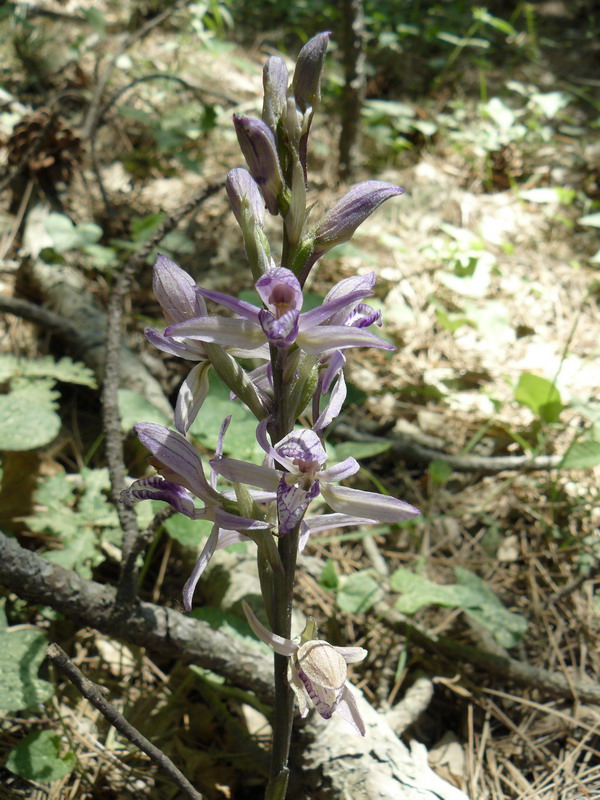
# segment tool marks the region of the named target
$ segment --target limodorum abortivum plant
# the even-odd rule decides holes
[[[243,606],[252,631],[274,650],[275,699],[271,772],[265,798],[281,800],[286,797],[289,753],[295,700],[303,717],[313,708],[326,720],[336,713],[348,722],[349,733],[366,734],[347,672],[347,664],[361,661],[368,654],[361,647],[335,647],[318,638],[314,621],[309,620],[299,642],[292,641],[290,627],[296,558],[314,532],[342,526],[404,521],[420,513],[405,501],[342,485],[360,467],[353,457],[330,465],[324,440],[326,430],[341,411],[347,392],[344,378],[345,352],[352,348],[394,349],[375,331],[382,323],[381,314],[365,302],[373,293],[375,274],[351,276],[332,285],[320,306],[303,312],[305,282],[325,252],[351,239],[358,226],[386,200],[403,194],[401,187],[372,179],[354,186],[319,219],[312,219],[308,194],[307,158],[313,116],[320,103],[320,83],[329,37],[327,32],[315,36],[302,48],[292,75],[282,57],[270,56],[263,70],[264,99],[261,118],[234,115],[233,123],[246,167],[232,169],[225,182],[231,208],[242,232],[248,266],[262,306],[196,285],[191,276],[163,254],[158,256],[153,271],[153,289],[165,315],[165,329],[147,329],[146,338],[159,349],[194,364],[178,393],[173,430],[151,422],[136,425],[138,438],[151,454],[156,475],[135,481],[121,496],[125,505],[148,499],[163,500],[187,518],[212,521],[212,531],[183,590],[184,607],[190,611],[198,581],[215,550],[237,542],[253,542],[270,630],[259,621],[247,603]],[[265,455],[262,466],[222,455],[229,419],[224,420],[207,476],[199,453],[185,437],[208,393],[208,374],[212,368],[230,389],[233,402],[244,403],[257,419],[256,438]],[[281,219],[282,252],[274,254],[264,229],[266,213]],[[321,496],[332,512],[311,515],[310,507]],[[244,368],[248,357],[261,364],[250,372]]]

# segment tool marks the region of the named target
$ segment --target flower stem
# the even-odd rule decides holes
[[[264,800],[285,800],[289,770],[287,764],[290,748],[294,706],[294,695],[288,681],[288,657],[274,654],[275,705],[273,724],[273,739],[270,777]],[[279,540],[279,552],[284,569],[282,573],[274,574],[273,631],[279,635],[289,639],[291,635],[291,618],[294,578],[298,548],[299,526]]]

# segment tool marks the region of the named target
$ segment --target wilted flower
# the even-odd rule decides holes
[[[347,681],[347,665],[361,661],[367,656],[367,650],[359,647],[336,647],[323,640],[316,638],[316,627],[313,620],[309,620],[301,639],[301,644],[269,632],[257,618],[246,601],[242,601],[244,611],[249,624],[256,636],[279,654],[289,657],[288,670],[288,680],[299,705],[301,717],[306,717],[311,703],[323,719],[330,719],[334,713],[348,722],[358,734],[365,736],[365,726],[359,711],[355,698]]]

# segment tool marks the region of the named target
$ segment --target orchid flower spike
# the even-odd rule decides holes
[[[248,622],[255,635],[277,653],[289,657],[288,670],[288,680],[298,702],[301,717],[307,717],[311,703],[323,719],[330,719],[334,713],[345,720],[361,736],[365,736],[365,727],[354,696],[347,680],[347,664],[361,662],[366,656],[368,651],[359,647],[336,647],[323,640],[316,638],[316,624],[310,618],[301,639],[301,644],[269,632],[257,618],[246,601],[241,601]]]
[[[180,434],[155,423],[143,423],[135,426],[135,430],[141,443],[149,450],[153,457],[152,462],[160,474],[134,481],[128,489],[122,492],[120,501],[129,508],[141,500],[163,500],[177,511],[194,520],[201,519],[213,521],[213,529],[184,588],[184,608],[191,610],[192,598],[195,587],[203,571],[216,550],[236,542],[249,540],[255,531],[270,534],[271,525],[267,521],[242,516],[239,512],[238,504],[219,492],[205,478],[201,459],[194,447]],[[219,457],[225,429],[225,425],[221,432],[217,453]],[[201,499],[203,508],[197,508],[193,498]]]

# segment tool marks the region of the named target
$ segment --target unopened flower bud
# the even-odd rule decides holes
[[[251,220],[262,228],[264,224],[265,212],[265,205],[257,184],[248,171],[242,168],[237,168],[229,171],[226,182],[226,189],[234,215],[240,227],[244,228],[247,219]]]
[[[301,111],[305,112],[309,107],[314,110],[320,102],[320,79],[330,34],[330,32],[325,32],[317,35],[308,41],[306,45],[301,49],[297,60],[292,83],[292,90],[297,104]]]
[[[239,144],[248,165],[249,171],[259,187],[269,211],[274,215],[278,214],[279,209],[277,200],[283,189],[283,179],[277,152],[274,134],[268,126],[261,120],[244,116],[234,115],[234,124]]]
[[[396,185],[380,181],[366,181],[355,186],[340,200],[333,207],[320,222],[314,234],[314,256],[319,256],[335,246],[349,241],[360,224],[366,220],[383,202],[391,197],[402,194],[404,190]]]
[[[262,118],[272,131],[276,131],[278,122],[286,106],[287,100],[288,70],[282,57],[272,55],[265,64],[263,71],[263,78],[264,96]]]

